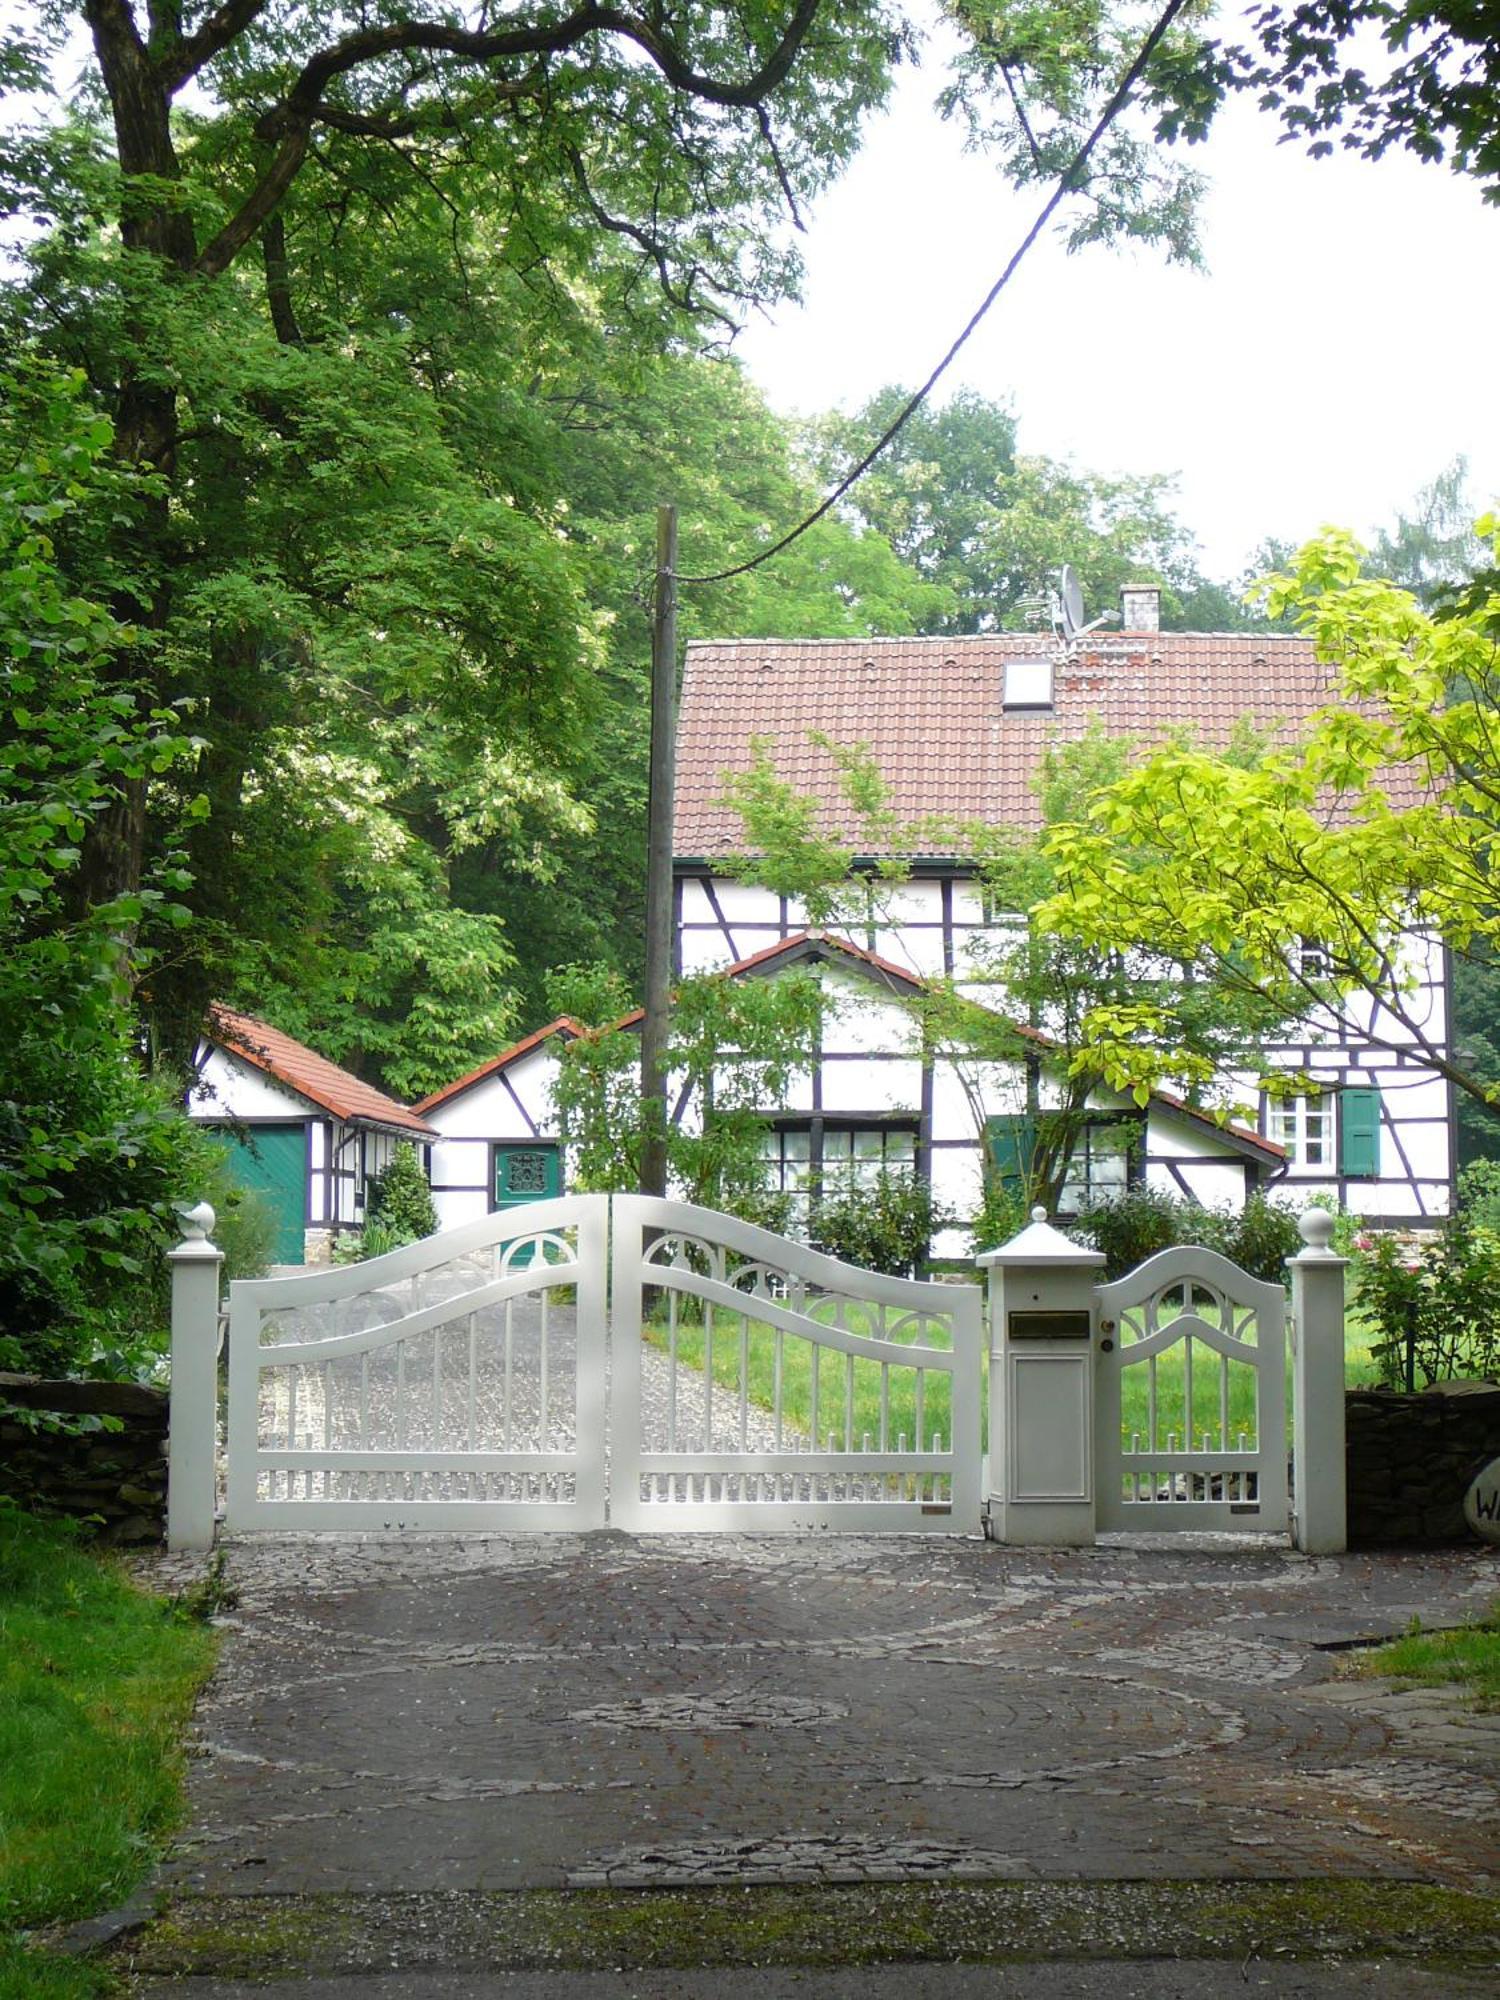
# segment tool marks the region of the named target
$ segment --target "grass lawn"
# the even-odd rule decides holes
[[[1453,1685],[1485,1709],[1500,1704],[1500,1606],[1487,1616],[1462,1629],[1428,1634],[1417,1631],[1359,1657],[1359,1672],[1393,1678],[1407,1685]]]
[[[214,1664],[215,1638],[191,1609],[136,1591],[107,1560],[94,1557],[62,1530],[0,1505],[0,2000],[66,2000],[109,1991],[107,1977],[94,1969],[28,1949],[22,1932],[98,1912],[121,1900],[144,1876],[180,1815],[181,1738],[197,1690]]]
[[[646,1327],[646,1342],[666,1352],[675,1340],[679,1368],[703,1378],[706,1348],[711,1344],[713,1378],[719,1419],[738,1408],[742,1382],[748,1382],[748,1403],[762,1412],[774,1411],[779,1370],[782,1412],[789,1443],[814,1436],[823,1444],[832,1433],[835,1449],[844,1449],[847,1436],[857,1452],[865,1438],[878,1450],[882,1439],[882,1369],[874,1362],[856,1358],[851,1368],[843,1355],[788,1335],[778,1344],[774,1330],[724,1309],[707,1308],[707,1324],[678,1315],[675,1330],[665,1316]],[[1176,1431],[1181,1444],[1187,1409],[1181,1348],[1159,1357],[1154,1371],[1158,1445],[1165,1447],[1168,1431]],[[914,1370],[893,1368],[888,1379],[884,1435],[893,1450],[903,1434],[908,1448],[915,1448],[918,1429]],[[1200,1347],[1194,1364],[1192,1428],[1196,1438],[1207,1429],[1216,1441],[1223,1415],[1217,1358]],[[1152,1394],[1147,1363],[1128,1369],[1122,1381],[1122,1433],[1148,1436]],[[928,1372],[923,1389],[922,1432],[930,1449],[934,1435],[951,1442],[948,1377]],[[1354,1312],[1346,1323],[1346,1386],[1372,1386],[1377,1375],[1369,1353],[1371,1331]],[[1248,1369],[1232,1365],[1229,1371],[1229,1449],[1242,1429],[1254,1437],[1253,1389]],[[982,1422],[987,1447],[988,1369],[981,1378]],[[852,1327],[857,1332],[875,1332],[874,1323]],[[690,1448],[698,1441],[687,1435],[682,1442]],[[1287,1364],[1289,1398],[1291,1362]]]

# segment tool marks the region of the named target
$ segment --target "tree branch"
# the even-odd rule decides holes
[[[156,61],[157,76],[168,96],[172,96],[254,21],[265,9],[268,0],[226,0],[224,4],[213,11],[190,36],[176,41]]]
[[[358,30],[319,52],[306,63],[289,93],[257,121],[256,137],[279,146],[271,166],[241,208],[202,252],[195,267],[204,275],[218,275],[229,266],[280,201],[306,158],[310,130],[320,122],[346,121],[365,116],[325,104],[325,92],[337,78],[384,57],[413,52],[445,54],[478,63],[565,52],[597,34],[612,34],[639,47],[673,88],[696,99],[729,108],[756,108],[785,78],[816,17],[821,0],[800,0],[775,49],[746,80],[727,84],[694,69],[668,40],[642,18],[586,0],[575,12],[560,21],[494,32],[464,29],[442,22],[399,22]],[[230,0],[212,20],[228,22],[232,6],[249,7],[252,0]],[[90,0],[94,7],[117,7],[121,0]],[[512,96],[517,90],[496,79],[494,88]],[[400,136],[380,130],[375,136]]]

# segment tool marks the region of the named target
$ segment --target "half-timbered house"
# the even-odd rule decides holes
[[[982,1147],[996,1139],[974,1107],[982,1102],[1012,1136],[1030,1084],[1024,1065],[994,1065],[988,1070],[925,1050],[920,1008],[927,984],[920,976],[842,938],[806,933],[780,939],[722,971],[736,979],[772,978],[795,968],[817,974],[824,997],[823,1023],[813,1066],[796,1078],[784,1102],[766,1108],[766,1177],[769,1190],[787,1195],[792,1229],[807,1233],[815,1190],[826,1185],[869,1185],[884,1172],[920,1172],[930,1180],[939,1210],[964,1222],[978,1212],[982,1196]],[[432,1149],[433,1196],[444,1228],[561,1191],[566,1179],[566,1135],[558,1119],[553,1088],[562,1050],[580,1028],[562,1017],[416,1106],[440,1136]],[[1214,1206],[1233,1207],[1285,1166],[1285,1150],[1272,1139],[1234,1123],[1224,1125],[1163,1093],[1143,1107],[1101,1092],[1084,1123],[1061,1206],[1067,1209],[1118,1190],[1136,1170],[1152,1184]],[[946,1228],[934,1244],[939,1254],[958,1255],[970,1247],[966,1227]],[[702,1110],[682,1088],[668,1090],[672,1116],[690,1123]],[[638,1012],[618,1025],[637,1027]]]
[[[745,835],[726,797],[726,774],[749,769],[756,743],[767,745],[780,776],[819,804],[819,830],[846,841],[856,834],[828,745],[865,745],[885,779],[893,822],[976,822],[1036,832],[1041,816],[1033,782],[1046,747],[1080,739],[1096,717],[1108,731],[1148,743],[1186,725],[1209,744],[1224,744],[1242,717],[1264,732],[1292,731],[1330,696],[1329,676],[1304,638],[1275,634],[1175,634],[1158,630],[1157,592],[1144,586],[1125,592],[1126,630],[1081,634],[1064,644],[1045,634],[867,640],[699,642],[688,646],[678,747],[675,838],[677,963],[680,973],[747,964],[805,936],[809,919],[797,902],[735,878]],[[1255,1184],[1301,1200],[1322,1191],[1374,1224],[1413,1225],[1449,1212],[1453,1176],[1452,1095],[1419,1046],[1444,1051],[1449,1036],[1446,958],[1436,941],[1412,934],[1403,945],[1413,988],[1401,997],[1405,1021],[1369,1003],[1306,1024],[1264,1058],[1317,1084],[1306,1095],[1258,1100],[1253,1131],[1223,1127],[1159,1098],[1145,1123],[1132,1107],[1103,1105],[1087,1131],[1071,1185],[1080,1195],[1136,1178],[1233,1205]],[[1016,1078],[992,1076],[954,1112],[937,1110],[947,1088],[939,1066],[913,1085],[915,1056],[894,1027],[887,1043],[865,1022],[858,1051],[823,1048],[802,1123],[775,1121],[780,1158],[827,1159],[855,1143],[902,1159],[940,1186],[956,1180],[942,1160],[1014,1131]],[[848,937],[893,979],[964,978],[977,942],[1015,917],[988,906],[971,865],[955,852],[905,854],[909,878],[870,897],[869,922]],[[1241,1149],[1238,1172],[1225,1170],[1226,1134]],[[873,869],[888,851],[855,856]]]

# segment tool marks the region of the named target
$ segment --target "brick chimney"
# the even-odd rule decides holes
[[[1152,583],[1134,583],[1124,586],[1121,593],[1122,629],[1127,632],[1157,632],[1160,628],[1160,586]]]

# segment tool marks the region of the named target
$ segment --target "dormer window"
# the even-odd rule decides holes
[[[1008,710],[1050,710],[1053,706],[1053,667],[1049,659],[1028,658],[1006,660],[1003,667],[1003,709]]]

